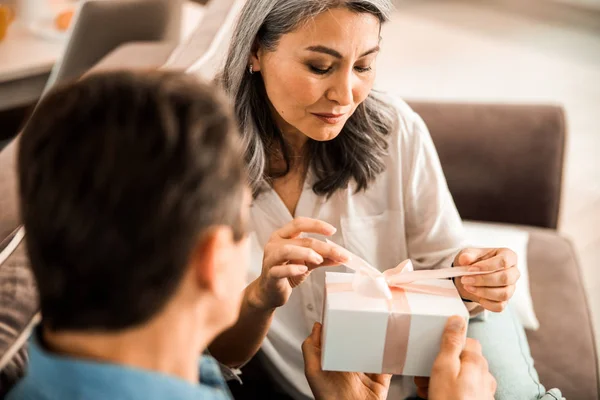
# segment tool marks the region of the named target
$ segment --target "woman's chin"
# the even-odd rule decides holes
[[[332,140],[336,138],[340,134],[344,124],[340,124],[340,126],[333,126],[325,128],[315,129],[314,128],[307,132],[307,131],[304,132],[306,136],[316,141],[323,142]]]

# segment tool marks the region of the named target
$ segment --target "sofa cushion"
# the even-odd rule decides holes
[[[539,322],[536,318],[530,291],[527,251],[530,233],[520,228],[498,224],[465,221],[463,224],[465,229],[468,246],[472,247],[491,248],[505,247],[511,249],[516,253],[518,262],[518,268],[521,274],[519,281],[517,282],[516,289],[510,302],[517,317],[525,329],[534,330],[539,329]]]
[[[1,243],[5,238],[18,227],[19,223],[18,201],[16,171],[16,158],[17,140],[14,140],[0,151],[0,240]]]
[[[528,259],[532,298],[540,326],[538,332],[527,331],[531,352],[542,383],[548,388],[559,387],[566,399],[589,400],[596,400],[600,398],[597,356],[588,305],[577,259],[572,245],[570,241],[551,230],[528,228],[530,235],[528,251]]]
[[[27,363],[27,353],[26,340],[32,326],[35,322],[38,309],[38,297],[33,275],[29,267],[22,230],[19,230],[17,235],[13,235],[10,239],[0,243],[0,394],[0,399],[25,372]]]

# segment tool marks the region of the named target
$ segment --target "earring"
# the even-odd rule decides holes
[[[251,63],[249,66],[249,72],[251,75],[254,74],[253,66]]]

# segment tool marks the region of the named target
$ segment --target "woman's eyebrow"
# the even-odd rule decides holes
[[[306,50],[325,54],[332,56],[338,59],[342,59],[343,58],[342,54],[335,50],[331,48],[320,45],[315,46],[310,46],[306,48]],[[360,58],[364,57],[368,55],[379,51],[381,46],[377,46],[373,48],[360,55]]]

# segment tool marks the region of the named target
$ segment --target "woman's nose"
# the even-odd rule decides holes
[[[352,104],[353,100],[353,73],[344,72],[340,71],[334,78],[332,85],[327,94],[328,99],[337,103],[342,106],[347,106]]]

